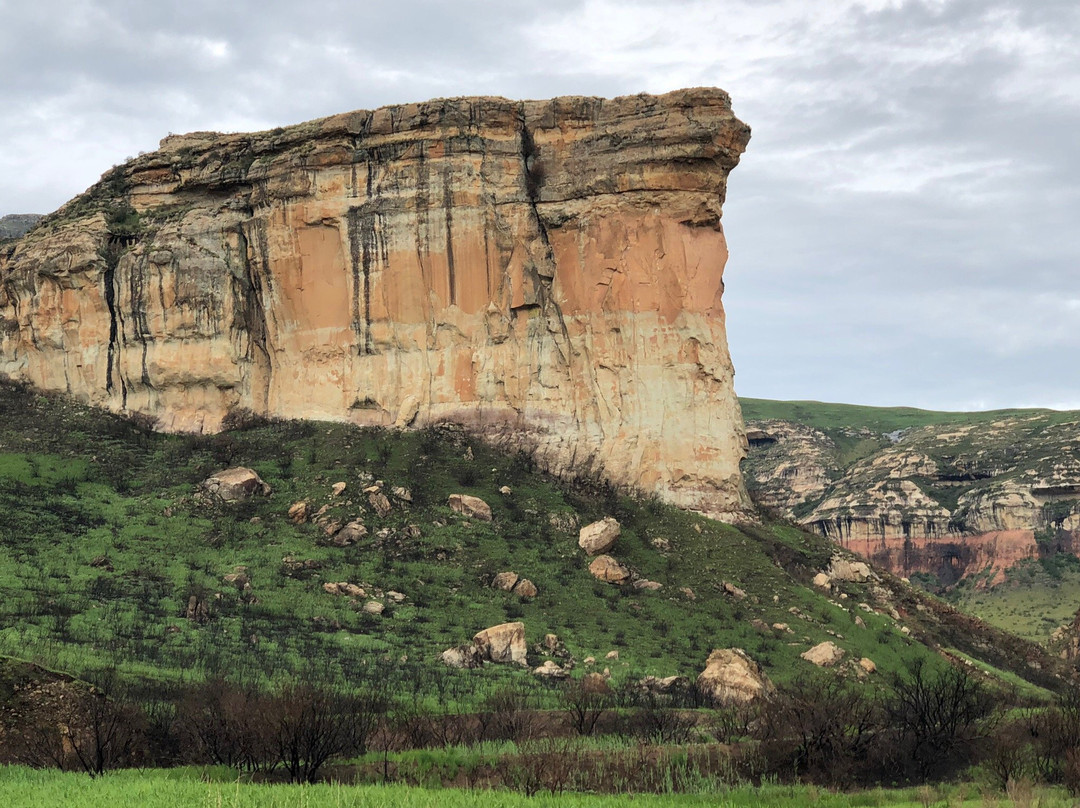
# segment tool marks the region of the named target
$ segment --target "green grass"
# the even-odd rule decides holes
[[[745,420],[760,420],[771,419],[791,421],[826,430],[849,428],[863,428],[882,433],[917,427],[951,424],[985,423],[1008,417],[1052,413],[1056,411],[1044,409],[1009,409],[973,412],[934,411],[908,407],[880,407],[809,401],[779,401],[739,397]]]
[[[1036,561],[1012,569],[1003,584],[990,588],[960,587],[948,597],[961,609],[1005,630],[1035,642],[1046,643],[1055,629],[1062,625],[1071,623],[1080,602],[1080,572],[1069,570],[1057,578],[1044,574]]]
[[[618,683],[644,674],[696,676],[713,647],[743,647],[781,681],[806,665],[797,656],[810,645],[841,634],[850,653],[872,657],[885,671],[925,651],[886,627],[887,618],[866,614],[867,628],[855,627],[853,607],[837,608],[803,582],[829,561],[830,543],[782,525],[742,530],[647,500],[636,500],[608,490],[573,489],[534,470],[529,462],[455,433],[366,431],[343,424],[280,422],[204,438],[155,434],[93,409],[4,387],[0,394],[0,652],[80,675],[114,666],[130,678],[179,684],[220,670],[263,682],[307,673],[314,667],[333,680],[355,684],[384,675],[387,667],[407,668],[427,698],[444,706],[522,674],[498,667],[476,672],[449,672],[437,662],[438,653],[488,626],[512,620],[524,621],[530,645],[556,632],[579,662],[593,655]],[[613,553],[642,576],[665,584],[657,593],[595,582],[567,515],[581,524],[609,515],[618,517],[624,530]],[[198,482],[229,464],[250,466],[272,486],[272,496],[234,505],[210,505],[195,495]],[[290,504],[303,499],[340,521],[360,517],[371,532],[350,548],[331,547],[316,524],[293,525],[286,516]],[[323,581],[347,581],[407,595],[380,618],[363,614],[358,603],[323,592]],[[410,488],[415,502],[378,518],[359,489],[370,477]],[[492,574],[510,568],[534,581],[541,593],[530,602],[486,586]],[[492,523],[464,520],[445,505],[455,491],[481,496],[495,511]],[[203,626],[183,617],[192,594],[209,602],[214,618]],[[290,578],[281,564],[284,556],[316,560],[323,568]],[[247,567],[253,589],[245,594],[222,581],[239,564]],[[792,624],[795,635],[761,633],[749,624],[754,619]],[[748,592],[739,602],[721,592],[725,580]],[[329,487],[345,480],[346,494],[333,499]],[[651,541],[666,538],[672,550],[659,553]],[[611,649],[620,652],[617,662],[603,659]],[[810,619],[792,617],[792,606]]]
[[[227,771],[187,769],[114,772],[94,781],[82,775],[9,767],[0,769],[0,801],[12,808],[86,808],[105,805],[137,805],[141,808],[350,808],[511,808],[515,806],[574,808],[610,808],[632,805],[642,808],[676,808],[695,806],[714,808],[802,808],[811,804],[823,808],[913,808],[917,806],[1014,805],[1001,794],[985,793],[969,783],[932,788],[892,790],[882,789],[849,793],[835,793],[814,787],[769,785],[758,787],[719,788],[704,794],[618,795],[551,794],[544,792],[531,797],[508,791],[467,791],[428,789],[399,786],[353,786],[334,784],[308,786],[251,784],[227,780]],[[1043,808],[1072,805],[1063,790],[1038,789],[1033,796]]]
[[[156,692],[217,673],[266,684],[310,675],[355,688],[392,679],[405,695],[438,709],[468,709],[495,687],[532,678],[519,669],[493,665],[477,671],[450,671],[437,660],[441,651],[492,625],[520,619],[530,646],[555,632],[577,661],[575,676],[591,655],[617,686],[645,675],[696,677],[712,648],[743,647],[776,682],[788,681],[810,666],[798,656],[813,644],[832,639],[853,659],[870,657],[885,679],[918,659],[936,660],[933,650],[900,632],[893,619],[857,608],[873,598],[867,585],[847,584],[849,599],[831,602],[808,581],[827,566],[834,547],[829,541],[780,523],[735,527],[606,488],[573,487],[542,474],[526,458],[509,455],[454,431],[389,432],[328,423],[274,422],[207,437],[164,435],[75,403],[0,385],[0,617],[0,653],[87,678],[108,667]],[[613,555],[664,588],[653,593],[601,583],[591,577],[573,525],[605,517],[617,516],[623,529]],[[231,505],[210,504],[196,494],[198,483],[222,467],[251,466],[273,488],[271,496]],[[287,509],[301,499],[341,521],[361,517],[370,534],[348,549],[330,546],[318,524],[291,524]],[[406,597],[377,617],[362,613],[363,603],[323,591],[324,581],[353,581],[373,593],[395,590]],[[410,489],[414,502],[379,518],[361,492],[370,478]],[[492,506],[493,522],[467,520],[448,509],[447,496],[455,491],[480,496]],[[488,586],[493,574],[509,568],[532,580],[541,594],[530,602]],[[204,625],[184,618],[192,594],[209,604],[212,619]],[[239,565],[247,568],[252,590],[244,593],[222,579]],[[318,569],[290,575],[281,561],[288,556],[316,561]],[[789,624],[792,633],[756,629],[752,622]],[[722,591],[727,581],[747,592],[739,601]],[[337,499],[329,490],[337,480],[348,484]],[[671,550],[655,550],[657,539],[665,539]]]

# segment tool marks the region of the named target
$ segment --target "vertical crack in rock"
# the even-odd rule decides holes
[[[570,336],[560,307],[550,292],[557,265],[546,226],[540,214],[538,205],[544,170],[534,138],[526,123],[524,108],[519,109],[520,147],[525,189],[532,218],[537,229],[543,252],[541,259],[546,265],[545,272],[539,272],[534,266],[533,270],[540,307],[544,311],[551,333],[561,335],[562,341],[555,338],[554,342],[565,367],[570,365]],[[554,319],[555,329],[550,328]]]
[[[352,328],[356,336],[358,355],[369,355],[373,353],[372,346],[370,320],[370,292],[372,264],[376,259],[378,246],[377,241],[377,224],[379,215],[376,211],[365,210],[369,205],[349,208],[347,215],[347,224],[350,249],[350,262],[353,284],[352,307]]]
[[[109,236],[102,256],[105,263],[105,269],[102,275],[104,287],[103,294],[110,319],[107,358],[106,392],[112,394],[115,388],[113,380],[114,370],[119,381],[122,401],[122,408],[126,410],[127,394],[126,385],[120,368],[119,357],[121,334],[120,317],[116,301],[116,271],[124,245],[119,237]]]
[[[151,337],[144,296],[145,277],[142,270],[142,265],[136,263],[129,272],[128,282],[134,337],[141,345],[141,373],[140,380],[143,386],[148,389],[154,389],[148,370],[148,344]]]
[[[452,233],[452,227],[453,219],[452,215],[453,201],[453,195],[451,183],[451,168],[448,162],[443,175],[443,203],[445,214],[445,237],[448,274],[449,304],[457,305],[457,287],[455,273],[455,262]]]

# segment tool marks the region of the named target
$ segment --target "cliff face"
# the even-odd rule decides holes
[[[966,576],[985,572],[990,583],[1003,581],[1006,569],[1026,559],[1080,549],[1080,421],[1077,414],[1044,411],[984,417],[977,423],[964,423],[964,414],[953,414],[953,421],[885,433],[854,424],[826,429],[777,419],[748,421],[750,454],[744,465],[749,488],[759,502],[900,575],[929,574],[945,587]]]
[[[721,296],[727,251],[720,219],[728,175],[746,146],[750,130],[733,116],[726,93],[699,88],[660,96],[515,102],[494,98],[447,100],[355,112],[260,134],[169,136],[158,150],[115,169],[0,256],[0,373],[116,410],[148,414],[165,430],[214,431],[230,411],[403,427],[446,421],[461,423],[508,448],[528,450],[556,474],[596,474],[715,516],[731,516],[746,505],[739,469],[745,443],[726,342]]]

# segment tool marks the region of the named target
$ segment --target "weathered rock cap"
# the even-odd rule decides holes
[[[235,502],[249,498],[254,495],[269,496],[271,492],[271,487],[261,479],[257,473],[251,469],[244,467],[232,467],[216,473],[200,484],[200,488],[208,494],[215,497],[224,502]]]

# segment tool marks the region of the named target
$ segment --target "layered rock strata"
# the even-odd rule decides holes
[[[900,575],[930,574],[944,587],[972,574],[984,574],[987,582],[1002,582],[1006,570],[1019,562],[1054,553],[1080,551],[1080,422],[1074,413],[1035,412],[1005,415],[979,424],[949,423],[884,434],[853,426],[828,431],[786,421],[764,420],[749,422],[750,454],[744,466],[750,489],[760,503]]]
[[[465,425],[502,446],[531,451],[556,474],[596,474],[714,516],[729,517],[747,504],[739,470],[745,442],[726,341],[721,297],[727,249],[720,221],[727,176],[748,143],[749,129],[734,117],[724,91],[698,88],[663,95],[519,102],[496,98],[442,100],[356,112],[257,134],[196,133],[165,138],[159,151],[128,161],[0,254],[0,373],[115,410],[151,415],[163,430],[218,431],[231,411],[402,427],[448,421]]]

